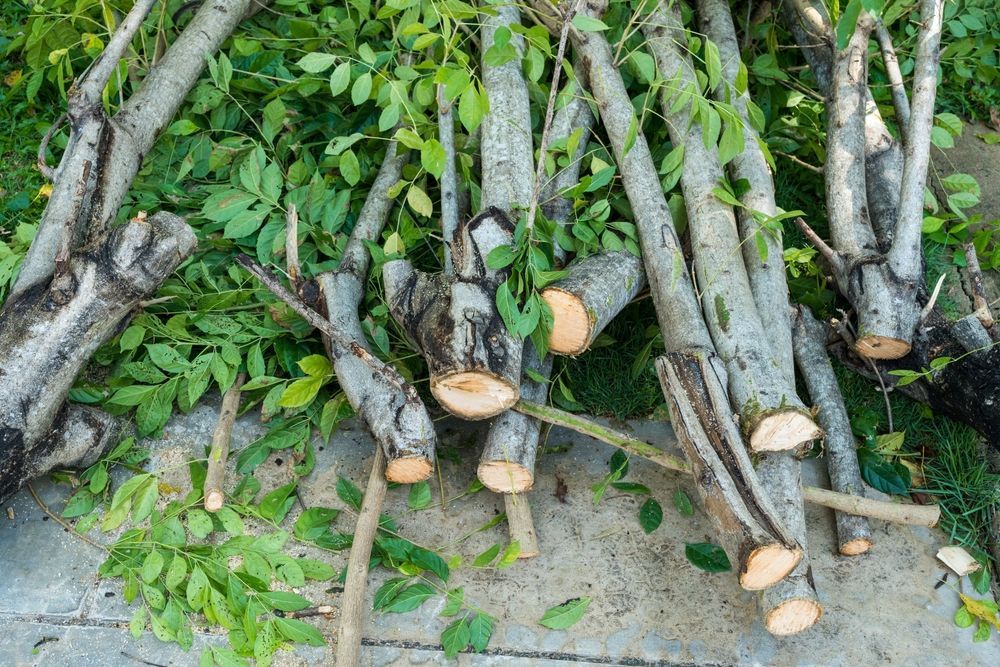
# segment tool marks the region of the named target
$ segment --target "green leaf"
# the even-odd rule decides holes
[[[180,136],[184,136],[192,134],[200,129],[194,122],[188,119],[182,119],[172,123],[166,132],[169,135]]]
[[[317,355],[310,355],[298,361],[298,365],[301,370],[309,376],[318,377],[324,377],[330,375],[333,371],[333,367],[327,356],[315,354]]]
[[[267,591],[256,594],[259,600],[270,608],[282,611],[297,611],[310,606],[310,602],[305,598],[300,595],[291,592],[279,591]]]
[[[317,396],[324,383],[324,377],[308,377],[298,379],[286,386],[278,401],[279,406],[289,408],[299,408],[310,404]]]
[[[312,52],[301,58],[296,64],[307,73],[318,73],[326,70],[336,62],[337,57],[331,54],[317,52]]]
[[[421,149],[421,163],[424,168],[436,178],[440,179],[445,167],[446,156],[444,148],[437,140],[432,138],[425,141]]]
[[[486,259],[487,267],[493,270],[499,270],[511,265],[515,260],[517,256],[511,245],[505,244],[497,247],[490,251]]]
[[[470,635],[470,643],[474,651],[481,652],[485,650],[493,633],[494,623],[494,619],[488,615],[482,612],[477,612],[473,617],[469,623]]]
[[[707,72],[709,76],[709,81],[708,86],[710,90],[714,90],[718,87],[722,77],[722,65],[719,51],[717,46],[711,41],[706,39],[704,43],[704,55]]]
[[[434,589],[429,585],[425,583],[417,583],[403,590],[388,603],[385,607],[385,611],[391,613],[402,613],[411,611],[421,606],[422,604],[435,595]]]
[[[419,547],[413,547],[410,552],[409,557],[409,562],[422,569],[430,571],[443,581],[447,582],[450,574],[450,570],[446,562],[437,554],[432,551]]]
[[[317,581],[325,581],[331,579],[336,573],[332,566],[322,561],[313,559],[301,558],[296,561],[306,578]]]
[[[123,332],[119,340],[119,344],[121,352],[137,349],[142,342],[146,331],[144,327],[137,325],[131,325]]]
[[[295,619],[278,617],[275,621],[277,628],[284,637],[295,643],[302,643],[314,646],[321,647],[326,645],[324,638],[317,628],[303,621]]]
[[[234,536],[243,534],[244,530],[244,523],[238,513],[230,507],[224,506],[214,514],[220,521],[225,531]]]
[[[517,301],[512,292],[510,286],[510,278],[498,287],[495,298],[498,311],[507,329],[512,332],[516,331],[521,318],[521,314],[518,308]]]
[[[351,94],[352,102],[356,105],[360,105],[367,101],[371,93],[372,87],[372,76],[370,72],[365,72],[356,79],[352,87]]]
[[[430,504],[432,497],[430,486],[425,480],[411,485],[408,498],[408,505],[410,509],[422,509]]]
[[[328,529],[331,522],[336,519],[341,511],[335,509],[322,507],[311,507],[303,511],[296,520],[294,527],[294,534],[298,539],[313,540]]]
[[[167,589],[176,589],[179,584],[182,583],[187,574],[187,561],[181,554],[175,554],[171,561],[170,566],[168,567],[164,582]]]
[[[353,150],[348,150],[340,156],[339,168],[342,175],[349,185],[354,186],[360,181],[360,165],[358,159]]]
[[[618,490],[639,495],[651,495],[651,490],[645,485],[639,483],[629,482],[616,482],[618,481],[610,483],[612,487]]]
[[[146,626],[147,613],[145,607],[141,605],[136,608],[136,609],[129,623],[129,630],[134,639],[139,639]]]
[[[340,499],[355,510],[360,510],[363,497],[362,491],[349,480],[339,475],[336,485],[336,493]]]
[[[970,612],[967,607],[963,605],[956,612],[954,616],[954,622],[957,627],[962,628],[970,627],[974,621],[974,617]]]
[[[474,560],[472,564],[473,567],[488,567],[500,553],[501,545],[499,544],[495,544],[490,547],[478,555]]]
[[[856,25],[862,9],[862,5],[861,0],[850,0],[846,8],[837,23],[836,30],[836,46],[837,50],[842,50],[847,47],[849,41],[855,30]]]
[[[373,610],[381,610],[388,606],[408,584],[410,580],[409,578],[391,578],[382,584],[375,593],[373,603]]]
[[[458,107],[458,115],[460,121],[468,133],[472,133],[478,128],[482,121],[488,110],[488,104],[485,97],[479,95],[474,85],[469,85],[465,89],[461,96]]]
[[[931,128],[931,141],[933,145],[939,148],[945,149],[954,147],[954,140],[953,135],[944,128],[936,126]]]
[[[464,604],[464,588],[460,587],[448,591],[446,595],[446,603],[439,615],[443,617],[452,617],[458,614],[461,610]]]
[[[503,569],[510,566],[517,561],[521,551],[519,541],[514,540],[506,548],[497,564],[497,569]]]
[[[694,509],[691,501],[687,494],[681,489],[676,489],[673,495],[673,499],[675,507],[680,514],[684,516],[693,516],[694,512]]]
[[[147,583],[153,583],[159,576],[165,562],[162,553],[158,550],[154,549],[149,552],[143,562],[140,575],[143,581]]]
[[[200,539],[207,537],[213,531],[213,523],[208,513],[200,509],[192,509],[187,512],[187,527],[191,534]]]
[[[409,188],[406,196],[406,200],[410,207],[417,213],[425,217],[430,217],[433,213],[433,205],[431,200],[424,190],[415,184],[412,184]]]
[[[551,629],[560,630],[570,627],[579,621],[586,611],[591,601],[591,597],[580,597],[571,599],[559,605],[552,607],[545,612],[543,616],[538,622],[542,625]]]
[[[465,619],[461,619],[452,623],[443,630],[441,636],[442,645],[447,659],[453,658],[460,652],[467,648],[471,640],[471,634],[469,625]]]
[[[696,567],[704,571],[712,573],[731,571],[731,565],[726,553],[719,546],[709,543],[688,543],[685,547],[685,554],[688,560]]]
[[[581,13],[577,13],[572,20],[572,25],[579,30],[585,32],[596,32],[610,30],[609,26],[599,19]]]
[[[654,498],[648,498],[640,509],[639,516],[639,522],[645,533],[650,534],[658,528],[662,521],[663,512],[659,503]]]
[[[335,68],[330,77],[330,92],[334,98],[344,92],[350,84],[351,72],[349,62],[343,62]]]
[[[186,588],[186,599],[191,607],[196,611],[202,608],[209,598],[209,581],[205,573],[199,566],[195,565],[193,569]]]
[[[716,187],[711,191],[718,199],[730,205],[738,207],[742,207],[742,204],[734,195],[724,188],[720,187]]]
[[[897,461],[891,462],[869,447],[863,446],[858,448],[857,453],[862,476],[866,483],[884,493],[896,495],[905,495],[909,493],[911,478],[909,469]]]
[[[294,503],[295,499],[293,495],[297,485],[297,481],[292,482],[275,489],[264,496],[259,506],[259,510],[262,517],[272,520],[275,524],[280,524]]]

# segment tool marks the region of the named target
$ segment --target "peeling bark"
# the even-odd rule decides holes
[[[371,371],[369,365],[350,350],[327,339],[328,353],[333,362],[338,382],[355,411],[370,430],[385,455],[386,478],[394,482],[411,483],[428,478],[433,471],[436,437],[433,423],[422,401],[412,392],[403,391],[394,383]],[[321,274],[318,278],[325,300],[327,316],[331,324],[356,343],[371,352],[361,326],[358,311],[364,297],[371,257],[363,242],[378,240],[394,203],[387,192],[400,178],[406,160],[405,153],[400,154],[397,142],[391,141],[361,212],[342,254],[337,271]]]
[[[119,332],[122,320],[169,275],[193,250],[197,241],[193,232],[180,217],[161,211],[147,220],[138,218],[111,230],[105,237],[71,255],[57,285],[36,285],[9,298],[0,312],[0,349],[5,350],[0,362],[0,380],[5,388],[0,397],[0,478],[4,485],[4,496],[44,470],[33,464],[40,452],[50,456],[54,452],[35,449],[54,445],[49,436],[77,375],[98,347]]]

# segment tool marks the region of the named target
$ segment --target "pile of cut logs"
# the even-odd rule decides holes
[[[471,220],[460,220],[452,108],[439,101],[439,140],[447,159],[440,186],[445,270],[429,276],[402,258],[383,265],[385,295],[390,311],[428,363],[431,393],[444,409],[463,419],[492,421],[477,473],[485,486],[504,495],[511,527],[525,557],[538,552],[528,502],[542,421],[572,428],[680,473],[693,475],[699,495],[744,588],[758,591],[766,628],[778,636],[799,632],[817,623],[823,611],[811,581],[803,502],[836,509],[840,553],[862,554],[873,545],[867,518],[930,526],[937,522],[937,508],[866,498],[845,407],[827,354],[833,331],[804,308],[789,305],[780,232],[769,230],[758,249],[759,218],[778,214],[770,171],[751,121],[748,93],[736,94],[743,65],[727,0],[696,0],[698,28],[718,47],[724,79],[710,93],[740,116],[746,134],[743,151],[724,164],[692,108],[700,88],[678,2],[651,3],[639,24],[662,81],[658,102],[673,145],[685,147],[681,183],[687,215],[687,245],[680,237],[612,48],[602,32],[574,28],[573,16],[602,17],[603,0],[531,0],[525,8],[499,2],[483,11],[478,44],[485,55],[499,31],[523,55],[522,18],[538,22],[559,38],[559,52],[536,165],[530,103],[519,57],[499,65],[484,58],[479,71],[490,105],[480,129],[481,209]],[[67,114],[72,137],[53,179],[53,192],[34,243],[0,317],[0,378],[0,497],[7,497],[29,478],[98,453],[113,435],[99,412],[64,405],[70,386],[90,356],[194,248],[196,238],[180,218],[164,212],[114,228],[111,224],[151,144],[202,73],[205,54],[214,53],[257,1],[206,2],[114,117],[104,113],[100,95],[154,1],[138,0],[96,63],[73,88]],[[901,141],[891,135],[868,91],[867,44],[875,31],[888,69],[899,74],[888,33],[863,11],[847,48],[837,48],[827,10],[819,0],[782,0],[781,12],[823,89],[828,118],[827,200],[831,245],[801,223],[859,322],[852,334],[846,318],[837,329],[843,362],[882,378],[884,368],[931,368],[935,355],[964,356],[910,386],[920,399],[997,439],[1000,414],[986,407],[1000,398],[997,333],[988,308],[952,324],[940,315],[923,287],[920,236],[942,14],[942,0],[922,0],[911,103],[899,78],[893,94]],[[548,220],[566,225],[574,207],[563,195],[579,181],[579,159],[546,179],[542,168],[548,146],[573,135],[604,131],[631,207],[643,257],[611,251],[580,259],[557,256],[569,273],[541,294],[554,314],[551,353],[579,355],[638,292],[646,290],[654,303],[666,352],[655,363],[673,427],[686,461],[611,429],[544,404],[553,361],[508,331],[496,307],[496,291],[510,270],[490,268],[486,258],[497,247],[512,244],[514,222],[526,211],[529,231],[539,208]],[[355,664],[367,564],[387,481],[410,483],[429,478],[435,465],[435,428],[421,397],[404,378],[370,351],[358,317],[371,265],[366,243],[378,243],[395,200],[390,194],[411,155],[392,140],[336,270],[318,277],[321,297],[306,293],[296,263],[294,211],[289,217],[288,271],[292,288],[245,256],[239,262],[322,334],[341,388],[379,445],[352,549],[343,612],[342,664]],[[799,453],[823,437],[833,490],[801,487]],[[724,176],[748,185],[736,207],[712,193]],[[575,73],[556,106],[562,60],[568,52]],[[225,423],[215,437],[211,464],[225,464]],[[211,473],[205,504],[217,508],[223,489]],[[230,420],[238,402],[239,382],[223,403]],[[796,364],[809,392],[808,404],[796,391]]]

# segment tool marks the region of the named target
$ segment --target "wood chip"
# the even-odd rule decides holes
[[[975,572],[981,568],[981,564],[972,557],[964,548],[957,546],[947,546],[939,550],[937,554],[938,559],[957,574],[963,576]]]

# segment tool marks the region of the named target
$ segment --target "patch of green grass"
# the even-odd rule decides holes
[[[605,332],[614,342],[590,350],[577,358],[565,358],[563,365],[564,378],[578,401],[588,413],[620,419],[646,416],[664,401],[652,361],[660,348],[650,329],[657,324],[650,299],[645,299],[626,308],[612,323]]]

